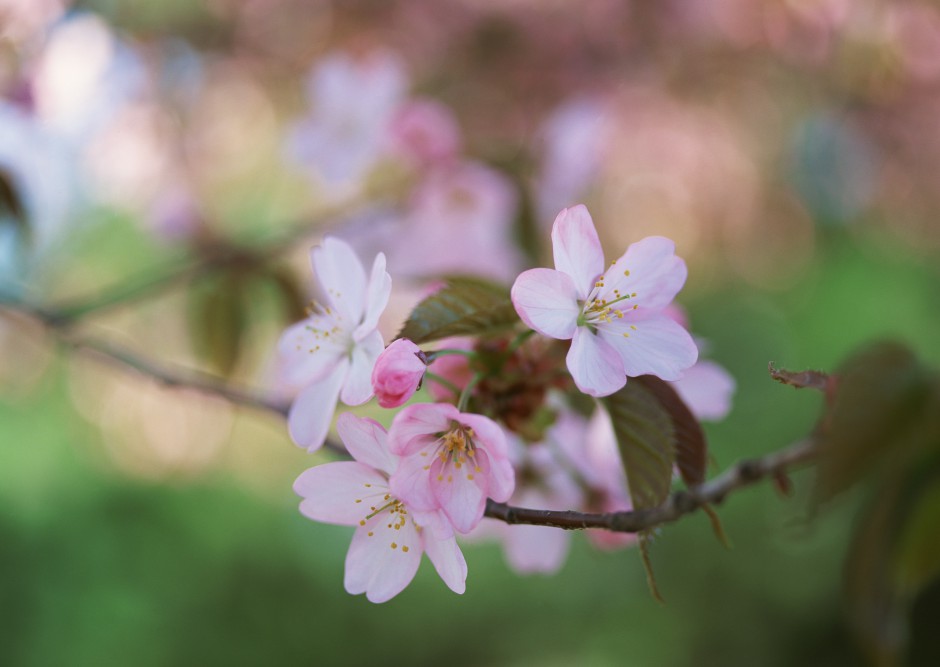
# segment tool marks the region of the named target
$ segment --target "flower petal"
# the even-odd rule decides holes
[[[342,388],[341,398],[344,403],[351,406],[363,404],[373,397],[373,390],[371,380],[372,372],[376,361],[384,349],[384,343],[380,332],[376,330],[352,348],[350,371]]]
[[[571,277],[580,299],[585,300],[593,288],[597,278],[604,270],[604,257],[602,247],[590,214],[584,205],[578,205],[571,208],[562,210],[555,219],[552,231],[553,252],[555,268]]]
[[[401,592],[413,579],[419,567],[422,550],[421,537],[412,521],[407,518],[399,530],[394,529],[395,522],[390,520],[389,512],[382,512],[371,519],[363,526],[356,530],[346,556],[344,583],[347,592],[354,594],[366,593],[367,599],[375,603],[385,602]]]
[[[439,509],[439,505],[431,489],[429,475],[432,452],[428,450],[423,450],[400,460],[396,470],[389,480],[392,495],[406,503],[411,508],[420,512],[435,512]],[[424,523],[423,518],[419,518],[419,522]]]
[[[279,379],[290,387],[301,387],[320,380],[330,372],[342,356],[342,350],[334,344],[335,337],[319,337],[317,331],[327,331],[333,326],[332,320],[324,316],[315,315],[290,326],[281,336],[278,343],[278,354],[280,366]]]
[[[636,292],[637,296],[630,299],[629,304],[649,309],[660,309],[670,304],[685,283],[687,276],[687,269],[684,261],[675,255],[675,245],[673,241],[664,237],[652,236],[643,239],[630,245],[625,253],[610,268],[605,274],[605,288],[603,293],[608,300],[612,300],[613,289],[618,289],[622,295]]]
[[[490,471],[488,478],[488,493],[490,498],[497,502],[505,502],[509,500],[515,489],[515,471],[510,461],[505,458],[489,457]]]
[[[731,409],[731,399],[736,387],[735,379],[720,365],[711,360],[700,361],[684,372],[681,378],[673,383],[673,387],[697,418],[702,420],[717,421],[723,419]]]
[[[392,453],[402,456],[408,456],[435,443],[438,438],[436,434],[449,430],[451,422],[459,419],[460,414],[453,405],[440,403],[435,404],[425,403],[418,403],[406,407],[396,415],[389,432],[389,446]]]
[[[641,314],[639,319],[629,318],[614,318],[611,323],[605,323],[597,328],[600,334],[616,351],[622,361],[622,366],[627,376],[633,377],[650,374],[668,381],[678,380],[686,369],[690,368],[697,360],[698,350],[690,334],[671,319],[658,313]]]
[[[288,417],[289,433],[296,444],[312,452],[320,448],[325,441],[336,406],[337,399],[349,368],[349,361],[343,358],[326,377],[301,391],[292,404]]]
[[[331,237],[325,237],[320,245],[311,249],[311,263],[321,289],[323,298],[330,304],[337,313],[346,318],[345,327],[347,331],[362,320],[365,308],[366,278],[362,264],[350,245],[344,241]]]
[[[359,417],[347,412],[341,415],[337,421],[337,430],[347,450],[355,460],[390,475],[394,472],[398,462],[397,457],[391,454],[388,448],[387,433],[383,427],[375,421],[370,419]]]
[[[429,477],[431,490],[441,509],[453,525],[455,530],[462,533],[470,532],[482,519],[488,491],[488,479],[490,475],[489,461],[484,450],[478,449],[473,460],[474,467],[465,466],[458,469],[451,461],[444,462],[438,457],[432,462]]]
[[[492,457],[503,458],[508,457],[508,446],[505,432],[497,423],[487,417],[471,413],[460,413],[459,422],[471,428],[475,432],[474,442],[475,446],[483,446]]]
[[[580,391],[591,396],[600,397],[610,395],[624,386],[626,382],[623,363],[616,350],[599,336],[594,334],[585,327],[578,327],[566,358],[567,367]]]
[[[562,272],[544,268],[527,270],[518,276],[511,290],[512,302],[521,319],[532,329],[549,337],[560,339],[567,339],[573,336],[581,309],[578,300],[578,292],[570,276]]]
[[[465,559],[454,537],[438,539],[426,530],[422,535],[424,539],[424,550],[435,569],[446,585],[455,593],[463,594],[466,588],[465,583],[468,570]]]
[[[388,481],[386,477],[367,464],[353,461],[344,461],[324,464],[306,470],[296,480],[293,487],[295,492],[303,498],[300,507],[300,512],[312,520],[342,525],[358,525],[372,511],[371,507],[379,507],[388,491]]]
[[[392,283],[391,277],[386,270],[386,256],[380,252],[375,257],[368,284],[366,288],[365,303],[363,320],[355,330],[353,334],[354,341],[360,341],[377,328],[378,322],[388,303],[391,291]]]

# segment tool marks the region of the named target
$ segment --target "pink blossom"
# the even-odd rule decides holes
[[[311,251],[311,260],[324,302],[315,306],[315,312],[306,319],[288,328],[281,337],[278,350],[285,369],[282,379],[287,385],[304,387],[297,396],[289,413],[288,424],[291,437],[299,445],[312,452],[322,446],[329,428],[338,398],[348,405],[359,405],[372,398],[371,374],[376,361],[384,348],[383,335],[377,330],[378,320],[387,303],[391,289],[391,279],[385,268],[385,256],[381,253],[376,255],[369,278],[351,246],[340,240],[328,237]]]
[[[605,270],[603,251],[589,212],[582,204],[560,212],[554,223],[552,234],[555,270],[542,268],[528,270],[517,278],[512,289],[512,302],[523,321],[535,331],[556,339],[573,339],[567,358],[567,366],[579,390],[593,396],[608,396],[625,386],[627,376],[651,374],[670,381],[678,379],[697,359],[697,349],[689,333],[662,312],[685,283],[687,272],[684,262],[674,254],[674,242],[662,237],[649,237],[630,245],[625,253]]]
[[[392,342],[378,358],[372,373],[372,386],[380,406],[384,408],[393,408],[402,405],[414,394],[421,382],[427,367],[423,352],[409,339],[399,339]]]
[[[461,141],[459,126],[453,112],[447,107],[440,103],[430,99],[413,99],[400,107],[391,121],[388,138],[392,152],[400,155],[422,166],[444,163],[454,160],[459,153]]]
[[[473,529],[482,519],[487,496],[501,503],[509,499],[514,489],[514,472],[508,457],[505,435],[494,421],[480,415],[461,413],[451,404],[414,404],[403,409],[394,419],[389,436],[390,450],[404,458],[391,480],[392,493],[420,511],[442,510],[457,531],[465,533]]]
[[[450,589],[459,594],[464,593],[467,570],[466,562],[446,521],[436,512],[418,512],[390,491],[389,480],[399,463],[399,458],[389,452],[386,431],[376,422],[346,413],[339,418],[337,425],[340,436],[354,460],[324,464],[307,470],[299,476],[294,485],[295,492],[303,498],[299,508],[304,515],[316,521],[357,527],[346,558],[344,586],[351,595],[365,593],[370,602],[385,602],[401,592],[415,576],[423,553],[427,554],[438,573]]]
[[[474,376],[469,364],[469,359],[461,354],[447,354],[434,358],[429,369],[436,375],[442,378],[459,389],[464,388]],[[437,382],[429,382],[426,388],[433,399],[438,402],[456,402],[458,398],[450,388]],[[456,349],[469,351],[473,349],[472,340],[463,338],[454,338],[440,341],[441,349]]]

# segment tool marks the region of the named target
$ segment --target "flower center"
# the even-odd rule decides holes
[[[638,309],[637,303],[631,306],[624,302],[637,297],[637,292],[627,293],[623,292],[618,288],[605,288],[606,276],[602,274],[595,282],[594,286],[588,297],[582,304],[582,310],[577,319],[578,326],[586,326],[594,328],[603,323],[612,323],[615,318],[620,319],[624,318],[626,312]],[[625,271],[625,275],[629,275],[629,271]]]
[[[460,471],[466,466],[468,470],[465,474],[467,479],[471,481],[475,478],[473,474],[482,472],[481,468],[474,462],[476,454],[473,442],[474,431],[461,425],[444,434],[440,440],[436,455],[444,466],[442,474],[438,475],[438,481],[453,482],[453,474],[464,474],[455,472]]]

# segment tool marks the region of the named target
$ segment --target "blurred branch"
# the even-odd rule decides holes
[[[285,231],[268,239],[256,241],[250,245],[224,245],[208,250],[202,257],[186,260],[155,271],[153,275],[127,279],[95,296],[72,299],[55,307],[56,316],[63,322],[77,321],[83,317],[157,295],[184,281],[191,280],[218,268],[247,261],[260,262],[280,256],[311,235],[339,226],[374,206],[374,201],[356,200],[326,210],[304,222],[292,225]]]
[[[741,461],[712,480],[692,489],[673,493],[662,506],[650,509],[608,513],[591,513],[520,508],[488,500],[485,516],[511,524],[525,524],[570,529],[603,529],[616,532],[637,533],[670,523],[707,506],[720,504],[733,492],[769,478],[779,481],[788,471],[813,459],[817,450],[814,439],[806,439],[760,458]],[[97,357],[105,361],[134,371],[170,388],[189,388],[226,399],[234,404],[287,416],[290,407],[254,391],[235,387],[216,376],[192,370],[174,370],[157,364],[123,347],[89,337],[76,335],[71,332],[71,321],[55,312],[0,297],[0,308],[39,322],[67,346]],[[344,446],[328,441],[324,447],[337,454],[348,456]]]
[[[714,479],[690,490],[675,492],[662,506],[651,509],[598,514],[569,511],[556,511],[519,508],[488,500],[485,515],[509,524],[522,524],[548,526],[566,529],[579,529],[598,528],[617,532],[636,533],[675,521],[684,516],[709,505],[720,504],[729,494],[765,479],[778,477],[793,468],[812,460],[815,455],[815,440],[807,439],[760,458],[741,461]]]

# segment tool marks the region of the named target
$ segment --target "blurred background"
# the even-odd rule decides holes
[[[497,545],[467,545],[468,591],[462,598],[449,593],[426,563],[406,592],[380,607],[342,591],[342,568],[351,531],[305,520],[290,486],[298,474],[326,456],[306,454],[291,443],[282,419],[195,390],[171,388],[65,341],[105,341],[165,369],[196,369],[284,400],[273,352],[279,334],[313,294],[306,251],[327,230],[352,242],[365,260],[384,250],[396,288],[383,327],[388,339],[432,280],[443,273],[476,272],[508,283],[526,266],[547,265],[549,226],[560,208],[586,202],[611,258],[649,233],[673,237],[691,272],[680,299],[708,350],[737,380],[729,417],[707,427],[716,472],[737,460],[773,451],[809,433],[821,406],[819,396],[774,384],[765,371],[770,360],[785,368],[832,368],[866,340],[899,338],[935,367],[940,361],[940,8],[936,3],[832,0],[665,0],[661,2],[494,0],[165,0],[0,0],[0,297],[0,526],[0,665],[368,664],[539,665],[863,665],[842,614],[843,565],[862,495],[851,493],[813,517],[807,501],[810,474],[796,473],[794,498],[783,499],[768,485],[740,492],[719,509],[735,549],[722,548],[700,514],[663,529],[651,552],[666,607],[652,601],[636,551],[599,552],[579,538],[558,575],[521,577],[509,570]],[[940,586],[914,603],[910,665],[940,665]]]

